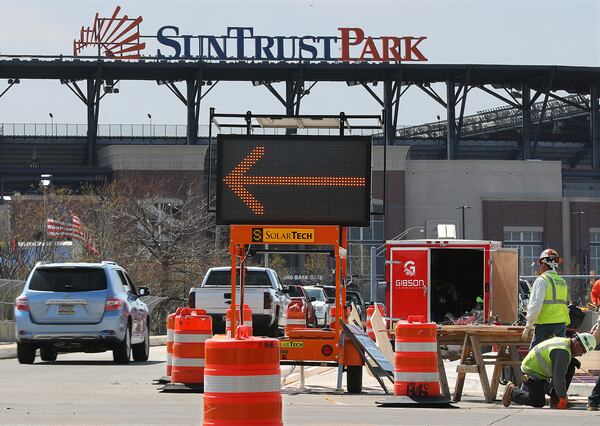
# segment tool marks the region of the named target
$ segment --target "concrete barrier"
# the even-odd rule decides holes
[[[15,321],[0,321],[0,342],[15,342]]]

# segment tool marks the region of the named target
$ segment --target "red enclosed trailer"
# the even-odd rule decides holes
[[[516,249],[502,247],[502,242],[476,240],[442,239],[428,240],[391,240],[386,242],[386,306],[389,317],[395,322],[399,320],[406,320],[409,315],[421,315],[429,321],[446,323],[478,308],[482,309],[485,322],[497,316],[500,322],[510,324],[517,320],[518,280],[518,254]]]

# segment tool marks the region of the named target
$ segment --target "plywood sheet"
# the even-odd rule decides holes
[[[499,321],[504,324],[512,324],[517,320],[518,298],[518,252],[515,250],[503,249],[492,252],[492,272],[491,295],[491,308],[492,318],[498,316]]]

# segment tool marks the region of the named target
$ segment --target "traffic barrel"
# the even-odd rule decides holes
[[[367,308],[367,331],[366,329],[367,335],[372,339],[370,340],[375,340],[375,330],[373,330],[373,324],[371,324],[371,318],[375,310],[376,305],[377,309],[383,318],[383,322],[384,322],[388,337],[390,337],[390,332],[387,328],[387,322],[385,319],[385,307],[380,303],[374,303]]]
[[[249,328],[248,332],[252,335],[252,311],[248,305],[244,304],[243,321],[243,325]],[[231,306],[226,309],[226,333],[227,337],[231,337]],[[238,303],[236,306],[236,324],[240,327],[239,314],[239,310],[240,306]]]
[[[376,340],[374,331],[372,327],[371,318],[376,308],[380,313],[383,318],[387,329],[387,323],[385,320],[385,315],[386,311],[384,305],[377,303],[375,303],[368,306],[367,310],[366,321],[366,333],[372,340]]]
[[[203,426],[223,425],[283,425],[282,416],[282,401],[280,383],[280,371],[279,340],[270,338],[250,336],[246,326],[239,326],[236,331],[235,339],[228,338],[222,339],[213,338],[206,342],[206,361],[203,403],[204,407]]]
[[[286,315],[285,335],[288,335],[289,331],[295,329],[302,328],[306,328],[306,308],[302,300],[292,300],[288,305]]]
[[[212,337],[212,318],[206,314],[205,310],[201,309],[183,308],[175,319],[175,325],[173,347],[173,355],[171,377],[171,382],[175,383],[192,384],[196,385],[204,383],[205,349],[205,342]]]
[[[437,325],[433,323],[425,323],[423,316],[408,316],[408,323],[400,323],[396,324],[395,337],[394,396],[422,397],[440,397],[437,343]]]
[[[178,307],[176,312],[172,313],[167,316],[167,334],[166,347],[167,351],[166,374],[167,376],[171,376],[172,365],[173,343],[174,334],[175,320],[176,316],[178,316],[183,307]]]

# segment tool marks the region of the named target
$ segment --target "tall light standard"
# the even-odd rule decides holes
[[[54,136],[54,132],[53,119],[53,113],[51,112],[50,111],[49,116],[51,120],[51,136]]]
[[[150,130],[150,134],[151,138],[153,136],[152,127],[152,115],[149,113],[148,112],[147,116],[149,119]]]
[[[581,226],[581,216],[587,212],[581,211],[577,211],[572,213],[572,215],[576,215],[578,219],[577,232],[578,237],[577,238],[578,243],[577,244],[577,260],[579,264],[579,274],[581,275],[585,274],[585,272],[582,246],[581,241],[582,243]]]
[[[462,210],[462,221],[461,225],[462,231],[462,238],[464,241],[465,237],[465,210],[471,207],[467,205],[463,205],[461,206],[456,207],[457,210],[460,209]]]

